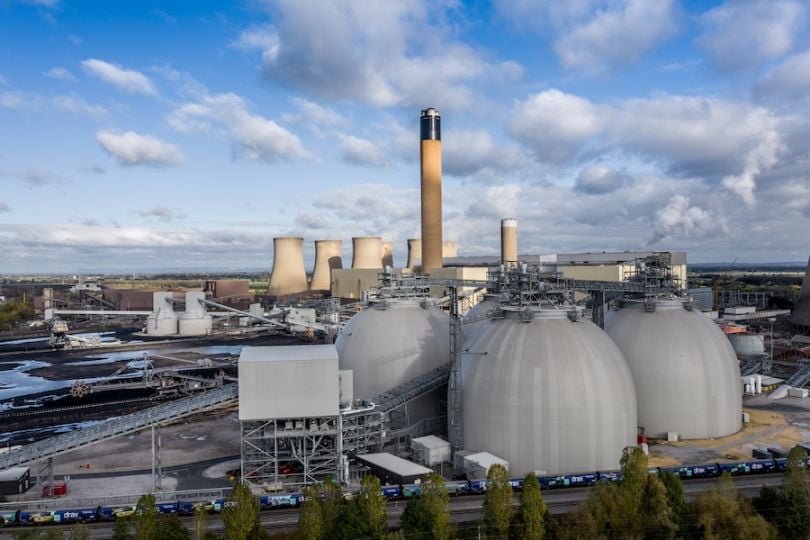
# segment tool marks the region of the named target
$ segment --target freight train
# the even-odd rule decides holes
[[[56,523],[66,524],[108,521],[129,517],[140,511],[137,506],[101,506],[94,508],[75,508],[50,511],[0,511],[0,525],[22,525]],[[718,477],[725,473],[737,476],[784,472],[786,468],[787,458],[776,458],[742,462],[720,463],[675,467],[654,467],[649,469],[650,474],[672,473],[684,480]],[[551,476],[537,476],[541,489],[550,489],[593,486],[598,482],[619,482],[622,478],[621,471],[599,471],[586,473]],[[163,502],[156,504],[156,510],[162,514],[194,515],[200,508],[209,513],[219,513],[232,502],[224,499],[215,500]],[[305,498],[301,493],[264,495],[257,497],[261,510],[269,510],[277,508],[295,508],[300,506]],[[487,480],[445,481],[445,486],[450,496],[479,495],[486,491]],[[421,484],[383,485],[381,491],[384,498],[391,501],[410,498],[421,494]],[[520,491],[523,487],[524,478],[511,478],[509,482],[514,491]],[[351,492],[345,492],[344,498],[349,499],[355,495]],[[805,458],[804,465],[810,467],[810,458]]]

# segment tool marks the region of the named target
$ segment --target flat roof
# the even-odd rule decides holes
[[[239,363],[269,362],[284,362],[308,360],[333,360],[337,359],[337,352],[334,344],[328,345],[299,345],[277,346],[247,346],[242,348],[239,359]]]
[[[0,481],[14,481],[18,480],[26,474],[30,469],[29,467],[15,467],[13,468],[7,469],[0,471]]]
[[[433,472],[431,469],[404,459],[389,453],[377,453],[373,454],[364,454],[355,456],[359,460],[368,463],[396,474],[400,476],[417,476]]]
[[[430,435],[412,439],[412,443],[420,444],[426,448],[431,449],[443,448],[448,447],[450,443],[434,435]]]
[[[471,454],[464,457],[465,461],[471,461],[487,469],[488,469],[495,464],[500,464],[505,466],[508,468],[509,462],[488,452],[479,452],[477,453]]]

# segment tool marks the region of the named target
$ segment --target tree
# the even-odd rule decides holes
[[[131,532],[131,520],[127,518],[116,519],[113,534],[113,540],[134,540],[134,536]]]
[[[323,527],[322,538],[324,538],[335,528],[340,514],[343,501],[343,495],[340,486],[331,477],[327,477],[321,485],[321,500],[322,498],[321,510]]]
[[[381,538],[384,534],[386,530],[387,515],[386,508],[386,501],[382,494],[380,482],[378,478],[372,475],[365,475],[361,481],[361,486],[356,501],[360,516],[366,526],[363,536],[375,538]]]
[[[512,489],[509,483],[508,471],[502,464],[495,464],[490,467],[487,476],[487,487],[483,504],[484,514],[484,521],[488,535],[498,538],[507,537],[514,512],[512,505]]]
[[[311,485],[305,487],[302,492],[303,500],[299,514],[298,529],[299,534],[303,540],[319,540],[325,529],[323,525],[322,512],[322,503],[320,499],[320,491],[318,486]]]
[[[810,521],[810,487],[808,486],[807,453],[801,446],[795,446],[788,454],[786,465],[786,471],[782,487],[778,489],[763,487],[758,498],[753,503],[765,519],[777,527],[782,537],[794,539],[810,539],[810,531],[807,526]]]
[[[660,472],[659,477],[666,489],[667,495],[668,505],[672,513],[672,520],[679,531],[686,531],[687,525],[687,506],[684,497],[683,484],[679,476],[671,472]]]
[[[157,535],[158,531],[158,520],[159,514],[156,508],[156,503],[154,495],[148,494],[141,497],[137,504],[137,511],[134,516],[135,532],[135,540],[155,540],[159,538]]]
[[[547,508],[542,497],[540,485],[535,475],[530,473],[525,476],[523,483],[523,489],[520,498],[520,505],[515,516],[513,537],[529,540],[541,540],[545,535],[545,516],[547,512]]]
[[[368,524],[364,520],[357,500],[356,499],[341,507],[337,521],[334,528],[329,536],[335,540],[352,540],[356,538],[368,538]]]
[[[72,528],[68,536],[68,540],[90,540],[90,531],[85,525],[79,525]]]
[[[158,522],[157,533],[159,540],[189,540],[191,536],[190,532],[183,524],[178,516],[174,514],[166,516],[161,516]]]
[[[645,484],[638,513],[640,519],[637,523],[637,530],[643,538],[656,539],[673,539],[678,528],[672,519],[672,511],[669,506],[666,488],[657,476],[648,474]]]
[[[401,520],[401,526],[406,538],[432,538],[436,540],[444,540],[450,538],[452,531],[448,509],[449,497],[442,477],[435,473],[430,473],[422,482],[420,495],[410,499]]]
[[[776,538],[776,532],[770,524],[761,516],[755,513],[748,503],[737,496],[735,488],[730,476],[725,473],[716,487],[704,492],[699,495],[695,505],[696,527],[700,535],[708,540],[721,539],[738,540],[749,540],[771,538]]]
[[[208,515],[206,510],[201,507],[195,508],[195,538],[199,540],[203,539],[208,531]]]
[[[230,540],[245,540],[255,537],[260,529],[259,502],[253,495],[248,487],[243,484],[236,484],[223,511],[223,521],[226,537]]]

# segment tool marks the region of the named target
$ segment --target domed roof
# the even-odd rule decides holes
[[[639,424],[652,436],[664,436],[668,432],[676,432],[683,438],[708,438],[728,435],[741,430],[741,384],[739,364],[730,342],[716,324],[699,312],[688,310],[684,299],[672,300],[656,300],[654,311],[647,311],[642,301],[624,301],[621,309],[606,314],[606,331],[624,353],[634,378],[638,399]]]
[[[437,307],[423,307],[418,301],[392,300],[386,303],[370,307],[352,317],[336,340],[340,369],[352,369],[354,380],[354,396],[363,399],[371,399],[449,362],[449,317]]]
[[[464,339],[468,339],[474,332],[486,319],[486,314],[499,307],[500,303],[498,295],[491,294],[487,294],[480,302],[475,305],[466,313],[462,319],[461,332]]]
[[[537,311],[529,322],[524,322],[523,313],[506,309],[504,318],[485,321],[467,341],[462,359],[464,445],[466,449],[490,452],[510,462],[510,475],[517,476],[541,470],[550,474],[618,468],[623,447],[636,444],[636,400],[632,377],[621,352],[601,329],[588,320],[571,321],[564,311]]]

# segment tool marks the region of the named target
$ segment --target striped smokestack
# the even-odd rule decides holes
[[[506,218],[501,220],[501,262],[506,265],[513,265],[517,263],[518,259],[517,219]]]
[[[421,229],[422,251],[422,273],[428,275],[434,269],[442,268],[442,203],[441,180],[441,124],[439,112],[434,108],[428,108],[421,112],[420,124],[421,186]]]

